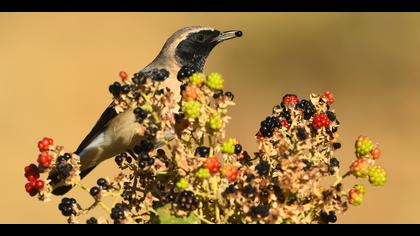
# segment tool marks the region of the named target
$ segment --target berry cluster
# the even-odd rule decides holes
[[[363,201],[363,197],[366,191],[364,186],[358,184],[349,190],[348,196],[348,200],[349,204],[356,206],[357,206],[361,205]]]
[[[190,211],[194,210],[198,207],[199,203],[198,199],[196,197],[192,191],[181,191],[183,192],[179,193],[177,198],[176,201],[177,206],[182,210],[186,211]]]
[[[46,137],[43,138],[43,139],[38,142],[38,147],[40,152],[48,151],[51,145],[53,145],[54,142],[53,139]]]
[[[307,120],[308,120],[314,115],[316,110],[314,105],[313,105],[311,101],[303,99],[296,105],[297,108],[302,110],[303,112],[303,118]]]
[[[111,209],[111,213],[110,216],[111,218],[114,222],[114,224],[118,224],[125,219],[125,211],[128,210],[128,206],[126,204],[122,204],[118,203]]]
[[[324,127],[325,128],[329,127],[330,123],[330,121],[329,117],[325,114],[321,113],[322,114],[316,114],[313,119],[313,126],[316,130],[317,129]]]
[[[280,120],[277,117],[271,116],[269,117],[268,117],[263,121],[261,122],[261,126],[259,132],[262,136],[263,137],[272,137],[274,132],[276,128],[279,129],[281,128],[281,124]]]
[[[338,129],[340,125],[332,105],[335,101],[332,93],[312,94],[309,99],[300,99],[295,94],[286,94],[278,105],[273,107],[273,112],[262,121],[257,136],[258,148],[256,152],[247,152],[236,138],[226,138],[226,125],[230,120],[227,108],[233,104],[233,92],[223,91],[224,79],[219,73],[212,73],[206,76],[190,66],[183,66],[176,76],[181,83],[179,100],[175,101],[175,94],[162,83],[169,75],[168,71],[161,69],[137,73],[130,79],[125,71],[119,73],[120,81],[112,83],[109,89],[113,97],[116,112],[130,111],[134,113],[139,128],[134,130],[144,138],[131,149],[116,156],[114,160],[120,172],[113,178],[99,178],[94,186],[87,188],[79,181],[80,161],[77,155],[64,152],[61,147],[53,145],[52,139],[45,138],[39,142],[38,166],[32,163],[25,168],[25,176],[29,182],[25,186],[27,192],[32,196],[38,195],[41,200],[46,200],[55,189],[65,185],[79,186],[94,198],[94,204],[83,209],[74,198],[63,198],[58,208],[71,224],[79,222],[78,218],[87,214],[97,206],[107,211],[111,220],[89,217],[85,222],[89,224],[106,223],[122,224],[127,223],[314,223],[336,223],[338,214],[346,211],[349,205],[361,205],[366,190],[360,183],[349,190],[343,190],[342,180],[349,176],[367,179],[374,187],[386,184],[387,175],[384,169],[374,163],[381,155],[380,148],[363,135],[356,142],[356,159],[344,175],[340,175],[340,162],[335,152],[340,148]],[[335,176],[335,183],[327,187],[320,183],[327,176]],[[41,174],[48,174],[50,182],[40,179]],[[107,202],[114,202],[108,207]]]
[[[335,100],[333,95],[330,91],[326,91],[319,97],[325,102],[326,102],[331,105],[332,104],[336,101]]]
[[[211,157],[207,158],[203,164],[203,167],[207,168],[209,171],[209,172],[213,174],[218,173],[221,167],[221,163],[220,162],[216,156]]]
[[[61,202],[58,207],[62,214],[64,216],[68,217],[76,214],[76,207],[77,201],[73,198],[63,198]]]
[[[42,180],[38,179],[40,176],[39,170],[37,166],[34,164],[29,164],[31,165],[25,167],[25,176],[29,182],[25,184],[25,189],[27,193],[31,196],[35,196],[38,192],[43,190],[45,186],[45,182]]]
[[[336,215],[334,211],[331,211],[327,213],[325,211],[321,211],[319,216],[320,218],[321,223],[327,224],[330,223],[334,223],[338,220],[337,219]]]

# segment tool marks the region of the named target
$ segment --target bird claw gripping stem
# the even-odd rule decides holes
[[[386,184],[387,175],[383,168],[375,164],[381,153],[379,147],[366,136],[360,136],[355,143],[356,158],[345,174],[339,174],[340,163],[335,152],[342,146],[338,141],[338,130],[340,125],[335,112],[331,107],[335,100],[331,92],[310,95],[309,99],[299,99],[296,95],[286,94],[278,105],[274,106],[272,114],[263,120],[256,135],[259,150],[251,155],[243,148],[238,139],[226,137],[225,128],[230,119],[227,114],[229,106],[234,105],[232,92],[223,92],[224,80],[220,74],[212,73],[207,76],[185,66],[178,74],[177,79],[182,83],[179,102],[175,100],[176,95],[162,84],[168,74],[163,70],[149,75],[135,74],[130,81],[126,72],[120,72],[121,81],[113,83],[110,88],[117,112],[134,112],[140,128],[136,131],[145,138],[129,152],[117,155],[114,160],[120,171],[113,179],[99,178],[95,187],[85,187],[80,180],[80,161],[77,155],[64,152],[63,147],[55,146],[53,139],[45,138],[38,143],[40,153],[37,164],[25,166],[25,176],[28,182],[25,186],[27,192],[43,201],[50,199],[54,184],[62,180],[65,184],[78,186],[93,197],[92,204],[84,208],[73,198],[63,198],[58,208],[70,223],[79,223],[83,218],[88,224],[105,223],[207,223],[333,223],[337,221],[337,214],[348,210],[349,204],[357,206],[362,203],[366,188],[359,183],[345,192],[342,181],[347,177],[366,178],[374,187]],[[102,207],[106,215],[98,219],[88,216],[92,209]],[[321,185],[321,181],[328,176],[336,176],[336,181],[328,187]],[[47,180],[41,176],[52,174],[57,178]],[[106,204],[108,198],[112,199],[112,205]]]

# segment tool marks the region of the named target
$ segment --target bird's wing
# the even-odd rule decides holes
[[[96,123],[92,130],[90,132],[81,143],[75,153],[79,155],[95,138],[105,130],[111,120],[117,116],[117,112],[114,108],[114,103],[112,102],[106,109],[102,114],[98,121]]]

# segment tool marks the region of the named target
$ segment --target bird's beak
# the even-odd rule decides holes
[[[218,43],[223,41],[239,37],[241,37],[243,33],[241,32],[243,31],[235,30],[231,30],[229,31],[221,32],[215,39]]]

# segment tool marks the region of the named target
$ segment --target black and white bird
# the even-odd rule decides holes
[[[177,95],[176,99],[180,99],[180,83],[177,78],[177,74],[180,69],[185,66],[191,67],[198,72],[202,72],[206,62],[207,58],[214,47],[226,40],[243,36],[242,32],[238,30],[227,31],[223,32],[209,27],[195,26],[183,28],[175,32],[166,42],[160,52],[155,59],[140,72],[147,74],[153,71],[165,69],[169,74],[163,83]],[[130,151],[142,138],[136,133],[136,129],[139,123],[135,122],[135,116],[132,110],[127,110],[121,113],[115,111],[113,103],[111,103],[103,113],[91,131],[81,143],[75,153],[80,156],[81,166],[81,178],[83,178],[91,172],[98,164],[123,152]],[[53,189],[53,194],[58,195],[62,195],[71,190],[72,186],[65,186],[55,183],[57,187]],[[56,176],[50,174],[53,186]]]

